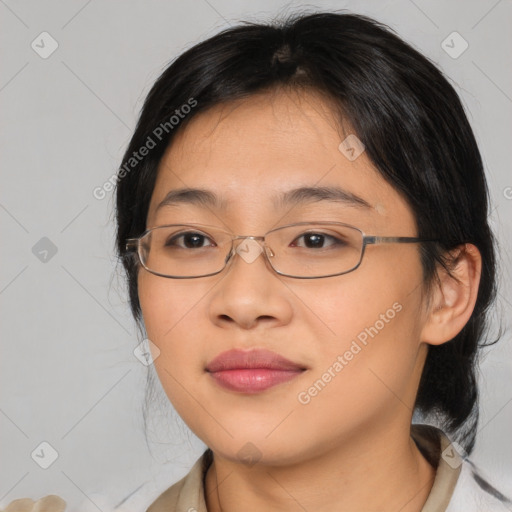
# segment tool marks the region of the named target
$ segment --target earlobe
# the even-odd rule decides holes
[[[474,309],[478,293],[482,264],[480,252],[474,244],[463,244],[449,253],[449,262],[450,274],[442,266],[438,270],[438,280],[433,290],[425,324],[422,331],[421,341],[433,345],[439,345],[453,339],[463,328],[469,320]]]

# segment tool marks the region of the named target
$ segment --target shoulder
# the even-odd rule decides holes
[[[493,486],[484,478],[474,464],[466,458],[462,463],[459,477],[446,512],[457,512],[461,511],[470,512],[505,512],[512,510],[512,501]]]
[[[512,508],[512,501],[488,482],[472,461],[468,458],[463,449],[456,442],[452,442],[445,433],[434,426],[414,424],[411,430],[412,437],[425,457],[436,470],[435,478],[430,493],[421,512],[510,512]]]
[[[180,496],[183,492],[183,489],[187,480],[190,479],[190,473],[183,478],[174,484],[165,491],[151,504],[147,510],[147,512],[170,512],[176,510],[178,501]]]
[[[113,489],[109,487],[109,491],[90,495],[78,509],[82,512],[96,512],[100,509],[104,512],[132,512],[136,510],[142,512],[193,512],[207,512],[204,497],[204,476],[212,460],[211,450],[207,449],[195,462],[190,470],[185,476],[169,487],[169,483],[173,481],[173,471],[163,468],[151,479],[137,486],[128,493],[125,491],[121,494],[112,493]]]
[[[178,512],[185,511],[206,512],[206,507],[204,497],[204,479],[206,472],[212,461],[212,452],[208,448],[196,462],[188,474],[165,491],[148,507],[147,512]]]

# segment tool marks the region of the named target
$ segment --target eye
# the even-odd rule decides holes
[[[324,245],[328,240],[331,243],[327,246],[338,246],[338,247],[346,245],[344,241],[339,239],[335,237],[324,233],[314,232],[308,232],[310,233],[305,233],[296,238],[292,244],[294,246],[304,247],[310,249],[320,248],[321,249],[327,247]],[[296,241],[304,238],[304,243],[302,244],[296,243]]]
[[[216,246],[215,242],[210,238],[204,234],[197,232],[190,231],[185,233],[176,234],[168,238],[165,243],[165,247],[175,247],[187,249],[193,249],[202,248],[210,246]],[[213,243],[209,245],[203,245],[206,240],[209,240]],[[182,245],[176,241],[181,240],[183,245]]]

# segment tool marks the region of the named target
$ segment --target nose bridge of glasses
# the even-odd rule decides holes
[[[234,250],[246,263],[251,263],[255,261],[260,254],[264,252],[271,257],[275,255],[265,242],[265,236],[241,236],[241,235],[233,238]]]

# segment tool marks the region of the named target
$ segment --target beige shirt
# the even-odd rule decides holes
[[[436,474],[432,489],[421,512],[446,512],[458,480],[462,465],[462,459],[443,432],[433,427],[425,425],[412,425],[411,434],[421,452],[432,466],[436,468]],[[148,508],[146,512],[207,512],[204,494],[204,480],[206,473],[212,461],[212,450],[207,450],[196,462],[189,473],[183,478],[160,495]]]

